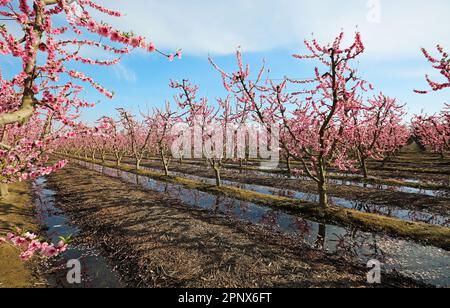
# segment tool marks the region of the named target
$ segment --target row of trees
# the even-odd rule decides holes
[[[418,138],[423,145],[431,149],[436,153],[438,153],[444,158],[445,154],[450,152],[450,105],[446,104],[444,110],[439,114],[431,116],[427,115],[422,115],[416,116],[413,120],[414,135]],[[429,75],[426,75],[426,79],[432,91],[441,91],[450,87],[450,58],[448,54],[441,45],[437,45],[437,51],[440,58],[436,58],[430,54],[426,49],[421,49],[425,57],[436,71],[443,76],[443,82],[437,82],[432,80]],[[423,94],[428,94],[430,91],[416,90],[416,93]]]
[[[347,47],[341,46],[345,33],[341,33],[332,44],[321,46],[316,40],[305,42],[310,54],[293,56],[301,61],[316,61],[315,78],[308,80],[295,80],[287,78],[277,84],[268,77],[264,64],[253,76],[249,66],[244,64],[240,49],[236,53],[237,71],[229,73],[222,69],[210,58],[211,63],[221,75],[225,89],[230,93],[227,97],[210,103],[207,98],[198,97],[199,87],[191,84],[187,79],[180,82],[172,81],[169,86],[177,91],[172,104],[167,102],[164,109],[154,109],[151,113],[141,114],[141,121],[125,110],[119,110],[119,119],[104,118],[88,139],[80,132],[79,140],[73,139],[70,144],[66,144],[66,150],[75,149],[78,156],[82,150],[85,155],[99,153],[104,161],[107,153],[113,155],[119,166],[124,156],[134,156],[137,170],[145,156],[160,156],[166,175],[169,175],[169,164],[172,157],[181,155],[172,151],[185,153],[186,149],[174,144],[181,137],[180,130],[173,129],[180,123],[186,124],[184,129],[190,131],[199,130],[200,134],[189,134],[189,144],[201,143],[200,153],[194,153],[195,158],[203,158],[215,171],[217,186],[221,185],[220,172],[225,158],[235,159],[239,156],[235,147],[238,135],[227,133],[229,126],[236,130],[247,122],[260,123],[268,133],[268,139],[277,139],[290,171],[292,160],[302,167],[298,171],[317,183],[321,206],[326,207],[328,203],[327,185],[328,173],[331,168],[355,172],[358,167],[366,179],[369,175],[367,160],[382,160],[394,154],[408,143],[412,135],[416,136],[427,146],[440,153],[448,151],[448,110],[432,117],[416,116],[411,127],[404,123],[405,109],[397,100],[382,94],[372,95],[373,87],[358,76],[351,64],[365,51],[360,34],[356,33],[353,43]],[[220,147],[213,140],[217,126],[222,129],[223,139],[218,140],[226,146]],[[275,123],[281,131],[276,135],[272,132]],[[298,87],[298,91],[288,91],[288,85]],[[253,146],[247,143],[246,148]]]
[[[84,84],[88,84],[108,98],[113,98],[113,92],[104,88],[92,78],[73,68],[85,65],[111,66],[117,64],[122,56],[137,48],[158,53],[172,60],[177,56],[181,57],[180,50],[175,54],[165,54],[155,48],[154,44],[135,34],[118,30],[101,21],[96,20],[93,16],[103,14],[119,18],[122,14],[108,9],[91,0],[0,0],[0,7],[0,54],[15,63],[16,71],[6,74],[0,69],[0,182],[2,197],[8,194],[7,184],[12,182],[33,179],[57,170],[65,165],[65,160],[48,167],[48,155],[65,139],[74,137],[78,130],[71,129],[78,126],[77,120],[80,109],[95,105],[83,96]],[[83,52],[97,49],[112,56],[108,60],[94,59],[83,56]]]
[[[292,160],[302,167],[297,170],[317,183],[321,206],[328,206],[327,181],[330,168],[355,172],[359,168],[363,176],[369,177],[367,160],[382,160],[394,154],[409,142],[413,130],[404,122],[405,109],[397,100],[381,93],[372,95],[373,87],[358,76],[350,64],[365,51],[359,32],[355,36],[353,44],[348,47],[342,47],[343,33],[330,45],[322,46],[315,41],[305,43],[311,54],[294,56],[301,61],[312,60],[318,63],[314,79],[297,81],[287,78],[278,84],[266,76],[265,66],[259,69],[254,79],[249,67],[244,64],[241,52],[237,50],[237,72],[226,73],[210,58],[212,64],[222,76],[224,87],[230,93],[227,97],[210,103],[207,98],[198,97],[199,87],[191,84],[187,79],[180,82],[172,81],[169,86],[176,91],[173,102],[167,102],[164,109],[155,109],[137,117],[122,109],[118,113],[118,119],[103,118],[95,129],[81,127],[77,137],[63,144],[62,150],[76,155],[95,158],[96,152],[105,161],[107,154],[115,158],[116,164],[120,165],[125,155],[134,157],[136,169],[140,169],[142,160],[146,157],[158,155],[168,176],[170,160],[175,156],[182,157],[187,150],[177,143],[184,133],[175,127],[182,122],[185,131],[199,130],[200,134],[190,134],[188,145],[201,144],[200,151],[193,156],[204,160],[215,171],[217,186],[221,185],[220,172],[225,158],[238,159],[237,138],[243,138],[234,133],[238,128],[248,122],[259,123],[266,130],[269,141],[276,138],[280,142],[274,146],[281,148],[290,170]],[[226,146],[220,147],[213,137],[218,126],[224,134],[219,141]],[[288,85],[299,87],[297,92],[288,91]],[[280,128],[276,137],[273,131],[274,123]],[[247,141],[245,153],[250,146],[248,136],[244,136]],[[422,124],[414,122],[415,133],[417,126]],[[233,133],[227,133],[232,126]]]
[[[243,136],[224,133],[225,149],[218,145],[216,132],[210,127],[235,128],[250,122],[261,124],[270,140],[280,139],[276,146],[283,151],[289,170],[291,161],[297,161],[302,167],[300,171],[317,183],[321,206],[328,206],[327,181],[329,168],[354,171],[359,165],[364,176],[368,176],[367,159],[382,159],[400,149],[411,135],[408,127],[403,124],[404,108],[395,99],[382,94],[369,94],[374,88],[359,76],[353,66],[365,49],[360,33],[356,33],[352,44],[343,47],[344,32],[329,45],[321,45],[315,40],[305,42],[309,52],[305,55],[293,55],[300,61],[315,61],[314,79],[296,80],[287,78],[278,83],[270,79],[264,65],[254,75],[243,61],[241,52],[237,51],[237,71],[226,72],[210,58],[211,63],[219,72],[229,96],[211,103],[206,98],[198,98],[198,88],[186,80],[171,83],[171,87],[178,92],[173,103],[137,116],[120,109],[118,120],[104,117],[94,129],[77,122],[79,109],[95,106],[83,97],[83,84],[88,84],[110,99],[114,93],[104,88],[90,77],[72,68],[74,63],[108,66],[117,64],[122,56],[135,48],[159,53],[171,60],[182,53],[165,54],[141,37],[129,32],[123,32],[93,18],[93,12],[119,17],[122,13],[109,10],[90,0],[1,0],[0,17],[8,24],[0,25],[0,54],[20,63],[18,71],[7,76],[0,73],[0,155],[2,195],[7,194],[7,183],[31,179],[52,172],[64,166],[65,160],[48,167],[48,154],[58,148],[71,148],[76,152],[90,152],[94,158],[99,153],[103,160],[112,153],[119,165],[126,155],[133,155],[138,170],[143,158],[150,153],[158,154],[168,175],[171,157],[175,156],[173,143],[178,141],[182,132],[174,132],[174,126],[183,122],[186,130],[200,130],[200,140],[189,140],[197,150],[196,155],[205,158],[205,162],[214,168],[218,186],[225,153],[233,153],[235,141]],[[448,146],[448,109],[440,115],[415,117],[414,131],[423,143],[442,153]],[[425,56],[444,77],[449,79],[449,58],[440,45],[438,50],[443,59],[436,59],[424,50]],[[99,48],[117,57],[111,60],[91,59],[82,55],[83,49]],[[449,83],[437,83],[426,77],[432,90],[438,91],[449,87]],[[281,128],[278,136],[273,129],[275,124]],[[299,88],[294,92],[287,90],[291,86]],[[186,154],[187,148],[179,150]],[[100,40],[89,39],[100,36]]]

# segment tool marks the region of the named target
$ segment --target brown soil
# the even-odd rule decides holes
[[[0,236],[4,236],[8,232],[18,227],[24,230],[32,231],[36,231],[38,227],[34,218],[29,184],[25,183],[17,183],[9,186],[10,194],[7,198],[0,200]],[[45,282],[41,277],[37,278],[32,264],[22,262],[19,257],[20,252],[15,248],[9,245],[5,244],[0,246],[0,288],[29,288],[45,286]]]
[[[82,230],[80,238],[92,244],[97,244],[117,268],[129,286],[140,287],[366,287],[366,269],[316,250],[311,249],[291,238],[229,219],[215,213],[195,210],[164,194],[144,191],[115,179],[109,178],[97,173],[70,165],[63,170],[49,177],[49,184],[56,192],[57,205],[63,209]],[[413,287],[418,284],[396,277],[388,276],[383,280],[384,286]]]

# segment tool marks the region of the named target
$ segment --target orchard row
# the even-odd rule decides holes
[[[196,158],[204,159],[215,171],[217,186],[221,185],[221,169],[227,159],[250,159],[250,150],[254,145],[250,135],[243,136],[239,134],[239,128],[249,123],[258,123],[266,133],[266,147],[279,149],[288,166],[289,172],[301,173],[317,183],[321,206],[328,207],[328,173],[331,168],[343,171],[359,172],[365,177],[369,177],[368,160],[383,160],[394,155],[413,139],[443,155],[449,151],[449,111],[445,110],[438,116],[416,116],[411,124],[405,121],[405,107],[394,98],[378,93],[374,94],[374,87],[362,79],[352,67],[352,63],[364,52],[360,34],[356,33],[353,44],[345,48],[341,44],[345,33],[341,33],[332,44],[321,46],[315,40],[305,43],[309,50],[308,55],[294,55],[301,61],[316,61],[315,79],[299,81],[287,78],[278,84],[270,79],[264,66],[253,75],[248,65],[244,64],[241,52],[237,50],[237,69],[233,72],[225,72],[210,58],[211,63],[217,70],[229,95],[211,102],[206,97],[198,97],[199,87],[191,84],[189,80],[171,81],[170,86],[175,92],[173,102],[166,103],[165,108],[155,109],[150,113],[141,115],[142,120],[120,108],[118,118],[102,118],[98,126],[93,128],[78,126],[75,137],[62,144],[61,150],[72,155],[96,158],[96,153],[104,161],[109,154],[115,157],[116,164],[120,165],[124,157],[134,156],[136,170],[140,169],[142,159],[151,156],[159,156],[167,176],[171,159],[184,157],[182,153],[191,153],[191,146],[201,145],[201,156]],[[244,150],[237,148],[240,139],[245,140]],[[288,86],[300,88],[297,92],[287,91]],[[292,160],[301,168],[291,169]],[[185,130],[175,129],[180,123],[184,124]],[[216,127],[223,128],[218,139]],[[187,134],[189,142],[179,143]],[[201,138],[196,137],[195,131],[200,131]],[[238,152],[248,153],[243,158]],[[263,159],[267,157],[252,157]]]
[[[164,107],[137,117],[120,108],[117,119],[102,118],[96,127],[88,127],[79,122],[81,109],[95,105],[83,97],[83,84],[90,85],[108,98],[113,98],[113,93],[82,72],[72,69],[74,61],[89,65],[114,65],[134,48],[158,53],[171,60],[181,57],[181,52],[166,54],[157,49],[153,43],[131,32],[125,33],[94,19],[93,11],[119,18],[122,13],[109,10],[90,0],[41,0],[27,1],[0,0],[0,15],[6,24],[0,26],[0,53],[21,63],[15,73],[8,77],[0,75],[0,150],[2,195],[7,193],[7,183],[32,179],[53,172],[66,165],[64,160],[49,167],[48,155],[56,151],[101,153],[103,158],[108,154],[115,154],[118,165],[127,154],[135,157],[136,169],[147,154],[159,155],[168,175],[170,159],[175,156],[173,143],[180,137],[172,128],[183,122],[188,132],[200,123],[202,151],[214,154],[206,156],[208,163],[216,170],[217,185],[221,185],[220,173],[225,157],[216,144],[204,142],[211,139],[210,125],[215,124],[225,128],[257,123],[265,129],[272,148],[279,148],[287,162],[296,161],[302,167],[291,172],[301,172],[317,184],[321,206],[328,206],[327,182],[329,169],[350,170],[368,176],[367,160],[380,160],[393,155],[413,137],[430,149],[443,155],[449,151],[449,106],[440,114],[431,116],[417,115],[411,123],[404,122],[405,108],[396,99],[375,91],[374,87],[356,72],[354,64],[365,51],[360,32],[355,34],[353,42],[348,46],[343,45],[344,32],[329,44],[321,44],[315,40],[305,41],[307,53],[293,56],[300,61],[313,61],[316,67],[312,73],[315,77],[309,80],[298,80],[287,78],[280,82],[271,80],[265,65],[253,73],[244,62],[241,52],[237,51],[237,69],[230,73],[210,59],[229,95],[213,102],[198,96],[198,88],[187,80],[171,82],[170,87],[177,92],[175,99]],[[450,64],[448,54],[438,45],[438,59],[423,49],[425,56],[435,69],[441,73],[446,82],[438,83],[426,77],[431,90],[439,91],[450,87]],[[114,60],[89,59],[79,53],[82,48],[96,48],[117,56]],[[15,32],[16,27],[23,32],[19,35]],[[279,133],[274,135],[274,124]],[[422,95],[428,91],[415,91]]]

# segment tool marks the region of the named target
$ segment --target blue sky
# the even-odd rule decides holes
[[[313,33],[321,42],[331,41],[343,28],[350,38],[357,28],[362,34],[367,50],[357,65],[360,76],[373,83],[377,90],[394,97],[407,104],[410,115],[424,110],[429,113],[439,112],[448,100],[449,92],[434,93],[426,96],[414,94],[413,88],[426,88],[424,75],[433,71],[419,50],[423,46],[433,51],[437,42],[450,49],[450,24],[447,20],[450,15],[450,5],[448,0],[432,0],[428,1],[412,0],[348,0],[344,1],[330,0],[315,1],[309,0],[137,0],[99,0],[105,6],[123,11],[127,14],[122,19],[110,19],[103,16],[99,17],[123,30],[132,30],[155,42],[158,47],[166,51],[183,48],[184,56],[182,60],[170,63],[163,57],[136,52],[123,59],[120,65],[115,68],[88,68],[84,70],[107,88],[115,91],[116,95],[113,101],[109,101],[91,91],[85,94],[102,102],[94,109],[85,111],[82,118],[91,123],[103,115],[114,115],[116,107],[124,107],[136,112],[147,107],[158,106],[171,99],[174,93],[168,86],[169,80],[188,78],[201,86],[201,94],[212,98],[225,95],[219,75],[212,69],[207,59],[209,53],[227,70],[234,69],[234,52],[237,46],[241,46],[246,58],[256,70],[264,57],[271,72],[272,79],[287,76],[298,78],[311,76],[312,67],[292,58],[291,54],[306,51],[302,41]],[[0,63],[4,71],[13,68],[3,58]],[[91,51],[87,52],[93,55],[102,55]]]

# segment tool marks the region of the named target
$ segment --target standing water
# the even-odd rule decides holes
[[[218,196],[195,190],[185,188],[180,185],[169,184],[146,177],[94,164],[78,161],[79,164],[87,168],[141,187],[149,190],[167,194],[172,197],[178,199],[187,205],[208,210],[218,211],[228,216],[293,236],[315,248],[322,249],[329,253],[352,257],[358,262],[365,264],[370,260],[376,259],[384,264],[384,269],[388,272],[396,272],[411,278],[441,287],[450,287],[450,252],[431,246],[427,246],[411,241],[373,233],[363,232],[357,229],[345,228],[335,225],[328,225],[322,224],[280,211],[275,211],[268,207],[263,206],[230,198]]]
[[[380,205],[334,197],[330,197],[330,202],[334,205],[339,207],[357,210],[363,212],[398,218],[402,220],[409,221],[423,222],[428,224],[437,225],[445,227],[450,227],[450,217],[428,212],[415,210],[410,210],[392,206]],[[319,198],[319,195],[311,193],[306,193],[298,191],[286,189],[280,189],[266,186],[223,180],[221,184],[237,187],[241,189],[257,192],[263,194],[280,196],[292,198],[308,202],[318,202]],[[215,184],[215,179],[202,177],[190,174],[175,172],[170,172],[173,175],[190,179],[213,185]],[[155,172],[160,172],[160,170],[146,167],[145,169]]]
[[[48,279],[49,283],[52,287],[73,288],[119,288],[124,286],[120,281],[118,274],[112,270],[104,258],[100,256],[98,252],[95,248],[80,244],[73,243],[69,245],[68,250],[53,261],[49,262],[50,272]],[[76,241],[76,237],[79,233],[79,229],[69,223],[69,220],[62,211],[55,206],[55,192],[47,188],[47,181],[45,177],[41,177],[33,183],[33,191],[35,195],[35,204],[39,222],[43,226],[45,226],[47,231],[46,237],[54,243],[58,242],[60,236],[72,236]],[[81,284],[71,284],[68,282],[67,275],[72,268],[67,268],[67,263],[71,260],[78,260],[81,265]]]

